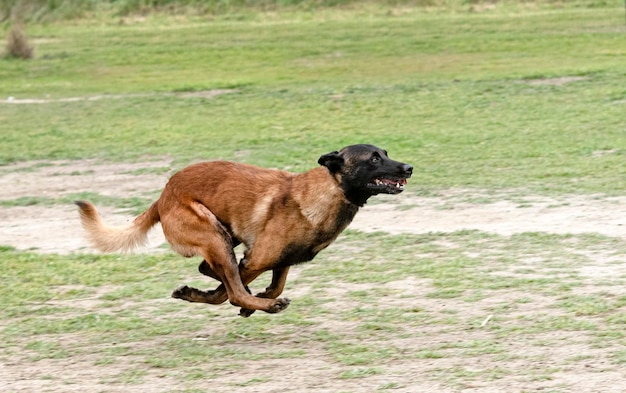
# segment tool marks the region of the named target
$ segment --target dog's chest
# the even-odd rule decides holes
[[[295,242],[288,243],[281,253],[277,261],[276,266],[283,267],[302,263],[310,261],[322,250],[332,243],[334,238],[322,242],[308,243],[293,241]]]
[[[283,249],[277,264],[280,266],[288,266],[310,261],[322,250],[329,246],[337,237],[349,224],[357,211],[358,207],[346,204],[346,206],[338,210],[317,226],[313,226],[295,236],[288,236],[289,240]]]

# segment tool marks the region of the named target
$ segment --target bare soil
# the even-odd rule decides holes
[[[606,363],[602,348],[593,349],[581,343],[582,337],[568,337],[569,332],[559,332],[540,338],[548,342],[559,341],[564,345],[551,345],[549,355],[520,337],[501,340],[508,351],[523,354],[517,364],[509,359],[507,367],[518,366],[521,375],[534,368],[540,377],[542,368],[551,368],[551,359],[574,358],[584,351],[588,359],[583,362],[573,362],[550,375],[550,381],[524,382],[513,373],[506,378],[480,379],[475,384],[455,387],[437,382],[436,374],[448,369],[469,373],[475,370],[489,368],[498,369],[499,363],[485,364],[482,357],[446,357],[404,362],[380,376],[368,378],[370,386],[363,386],[359,379],[344,379],[340,387],[326,376],[334,364],[322,354],[304,359],[272,359],[209,381],[205,391],[270,392],[330,392],[339,391],[368,392],[382,386],[395,387],[384,380],[393,374],[405,382],[394,391],[411,392],[504,392],[541,391],[626,392],[626,374],[614,365]],[[524,232],[540,232],[564,234],[594,233],[621,238],[626,238],[626,197],[607,197],[600,195],[550,197],[526,195],[516,190],[495,194],[472,190],[449,190],[440,195],[424,197],[407,193],[399,196],[381,196],[359,213],[350,228],[355,230],[406,233],[450,232],[471,229],[508,236]],[[91,192],[114,197],[144,197],[163,187],[171,173],[162,169],[171,166],[168,159],[140,163],[104,164],[91,160],[18,163],[0,168],[0,202],[6,202],[0,209],[0,244],[43,253],[59,253],[92,252],[83,237],[75,206],[71,204],[35,204],[31,206],[5,206],[11,201],[26,197],[60,198],[80,192]],[[72,358],[72,363],[47,359],[27,364],[0,364],[0,391],[33,392],[119,392],[134,391],[157,392],[173,391],[179,388],[166,376],[150,374],[143,376],[141,385],[105,384],[108,375],[120,375],[129,365],[122,363],[94,366],[94,359]],[[465,318],[478,318],[488,325],[491,296],[470,306],[461,300],[428,298],[416,288],[427,287],[413,277],[384,285],[387,290],[404,291],[419,298],[420,307],[444,314],[447,309],[464,310]],[[404,339],[397,344],[409,350],[457,340],[459,332],[446,332],[434,325],[431,330]],[[597,265],[582,273],[591,279],[607,273],[600,266],[612,267],[608,275],[625,273],[609,253],[598,253]],[[101,207],[101,213],[110,224],[122,224],[133,219],[133,215],[122,209]],[[273,375],[283,369],[283,385],[279,388],[271,384],[245,384],[262,373]],[[519,305],[518,311],[521,317],[527,312],[535,312],[542,304],[539,294],[516,294],[522,297],[534,297],[534,301]],[[164,240],[160,227],[151,231],[150,252],[158,252]],[[485,332],[479,329],[464,332],[463,342],[480,341]],[[348,288],[339,286],[328,289],[333,296],[340,297],[360,287],[356,284]],[[61,375],[66,384],[52,383],[41,375]],[[532,351],[537,351],[535,364],[527,364]],[[282,341],[280,350],[289,350],[290,343]],[[620,287],[613,290],[622,297],[626,292]],[[424,374],[432,378],[415,378]],[[257,348],[262,352],[273,348]],[[341,329],[352,329],[347,325]]]

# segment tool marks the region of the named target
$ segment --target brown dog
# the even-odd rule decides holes
[[[286,308],[291,300],[277,297],[282,293],[290,265],[312,260],[317,253],[328,246],[347,227],[360,207],[364,205],[369,197],[380,193],[395,194],[402,192],[412,172],[412,166],[389,159],[386,151],[374,146],[361,144],[349,146],[337,151],[321,156],[318,162],[321,167],[299,174],[222,161],[199,163],[185,168],[171,177],[158,200],[126,228],[112,228],[104,225],[94,205],[84,201],[78,201],[82,224],[95,248],[103,252],[128,251],[144,244],[148,230],[160,221],[166,238],[174,250],[186,257],[201,255],[204,259],[199,267],[200,272],[220,281],[221,285],[215,290],[205,291],[183,286],[174,291],[173,297],[193,302],[219,304],[228,299],[234,305],[242,307],[240,315],[247,317],[257,309],[276,314]],[[266,270],[273,270],[270,287],[253,297],[246,286]],[[244,258],[237,264],[234,248],[242,242],[245,246]]]

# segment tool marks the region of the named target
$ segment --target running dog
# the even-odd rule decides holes
[[[282,293],[290,266],[311,260],[322,250],[332,243],[371,196],[379,194],[398,194],[402,192],[414,168],[410,165],[390,159],[386,151],[373,145],[357,144],[323,155],[318,160],[320,167],[299,174],[224,161],[204,162],[188,166],[171,177],[158,200],[125,228],[106,227],[92,202],[77,201],[82,224],[92,245],[101,252],[130,251],[145,244],[148,230],[160,221],[164,234],[172,249],[185,257],[200,256],[204,258],[199,267],[200,272],[221,282],[215,290],[204,291],[182,285],[172,293],[172,297],[194,302],[220,304],[227,300],[232,304],[241,308],[240,315],[247,317],[257,310],[275,314],[288,307],[290,299],[277,297]],[[262,273],[272,269],[271,285],[254,297],[246,286]],[[234,248],[242,242],[245,247],[244,256],[238,264]]]

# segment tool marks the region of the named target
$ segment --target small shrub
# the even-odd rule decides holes
[[[31,59],[34,54],[34,50],[32,46],[28,43],[28,40],[24,32],[22,25],[18,24],[12,27],[7,38],[6,57],[14,58],[27,59]]]

